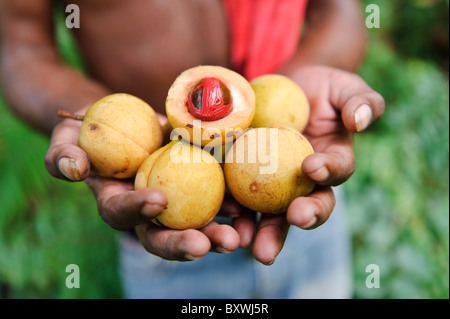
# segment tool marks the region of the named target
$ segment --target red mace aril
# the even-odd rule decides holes
[[[201,65],[183,71],[175,80],[170,87],[166,100],[166,113],[171,127],[184,139],[201,146],[214,146],[232,142],[248,128],[253,119],[255,112],[255,93],[247,80],[241,75],[224,67],[208,65]]]
[[[225,117],[231,113],[233,109],[233,103],[230,91],[223,82],[216,78],[212,77],[206,77],[197,82],[190,91],[186,101],[186,105],[189,111],[195,118],[206,121],[215,121]]]

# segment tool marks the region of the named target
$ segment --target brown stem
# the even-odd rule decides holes
[[[68,118],[76,120],[83,121],[84,117],[84,115],[74,114],[64,110],[59,110],[58,109],[57,114],[59,117]]]

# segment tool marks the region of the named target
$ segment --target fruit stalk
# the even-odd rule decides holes
[[[76,120],[83,121],[84,117],[84,115],[76,114],[63,110],[58,110],[57,113],[58,116],[64,118],[68,118]]]

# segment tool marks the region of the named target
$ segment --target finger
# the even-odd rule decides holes
[[[56,178],[72,181],[80,181],[85,179],[89,176],[90,168],[89,160],[87,154],[82,149],[77,146],[78,136],[81,125],[81,122],[70,120],[66,120],[57,125],[52,134],[50,145],[45,156],[44,160],[47,171]]]
[[[132,181],[122,181],[111,179],[105,179],[96,177],[92,177],[87,180],[88,185],[92,188],[96,196],[98,203],[98,209],[101,216],[112,228],[119,230],[125,230],[133,228],[135,226],[149,221],[158,215],[167,205],[167,198],[164,193],[159,190],[152,188],[145,188],[134,191]]]
[[[211,250],[221,253],[227,253],[232,252],[238,248],[240,243],[240,237],[237,231],[232,227],[228,225],[222,225],[217,223],[213,221],[201,229],[201,232],[205,234],[211,242]]]
[[[263,214],[259,223],[253,247],[253,254],[256,260],[257,260],[265,265],[269,265],[273,264],[284,244],[289,228],[289,224],[287,223],[285,214],[275,215],[265,215]]]
[[[207,236],[198,230],[190,229],[180,231],[160,227],[151,222],[150,222],[136,226],[136,232],[144,248],[149,252],[162,258],[169,260],[188,261],[198,259],[206,255],[209,251],[211,247],[210,241]]]
[[[240,237],[240,247],[245,249],[251,245],[253,238],[255,230],[256,220],[256,213],[248,209],[236,201],[231,194],[226,194],[219,214],[225,216],[233,218],[233,228],[236,230]]]
[[[352,147],[349,141],[342,141],[340,142],[332,143],[321,152],[316,153],[309,156],[302,162],[302,171],[317,184],[333,186],[339,185],[348,180],[353,173],[355,168],[355,161]]]
[[[156,113],[157,117],[161,127],[165,127],[169,122],[167,116],[164,115],[160,113]]]
[[[241,212],[240,216],[233,219],[233,228],[236,230],[240,237],[240,247],[245,249],[249,248],[252,243],[255,232],[256,224],[256,213],[249,210]]]
[[[223,216],[234,218],[241,216],[247,209],[240,204],[235,200],[231,194],[225,194],[225,195],[221,208],[219,212],[220,215]]]
[[[332,212],[335,205],[335,198],[331,187],[318,186],[315,191],[308,196],[296,198],[290,205],[287,211],[286,216],[288,223],[303,229],[313,229],[323,224],[328,219]]]
[[[383,114],[385,110],[385,102],[383,97],[368,86],[366,82],[362,78],[355,74],[341,71],[333,71],[330,80],[330,103],[341,112],[342,119],[346,128],[351,132],[360,132],[366,129],[372,123],[380,118]]]

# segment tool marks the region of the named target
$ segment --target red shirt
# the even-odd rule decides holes
[[[230,27],[231,45],[231,64],[234,69],[242,74],[249,80],[263,74],[274,73],[285,63],[289,60],[295,52],[299,42],[308,0],[223,0],[226,10]]]

